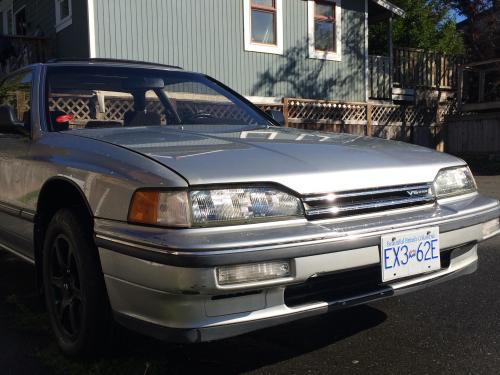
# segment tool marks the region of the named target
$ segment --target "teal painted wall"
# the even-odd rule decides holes
[[[89,57],[88,21],[87,14],[87,1],[81,0],[72,0],[72,24],[56,34],[56,47],[57,57],[66,58],[76,57],[77,58],[84,58]]]
[[[14,12],[26,5],[26,16],[28,25],[27,30],[28,35],[33,35],[38,27],[49,40],[49,55],[57,57],[74,57],[83,58],[89,56],[89,49],[87,9],[87,2],[83,0],[72,0],[72,24],[56,33],[55,24],[55,0],[14,0],[13,5]]]
[[[157,62],[182,66],[186,69],[205,73],[216,78],[244,95],[265,96],[280,96],[359,101],[365,101],[365,59],[364,0],[342,0],[342,62],[309,59],[307,48],[307,2],[302,0],[283,0],[284,34],[284,56],[244,51],[243,12],[243,0],[94,0],[96,35],[96,57],[121,58]]]

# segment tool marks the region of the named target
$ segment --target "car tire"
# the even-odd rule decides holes
[[[83,218],[76,209],[61,209],[53,217],[49,224],[46,232],[43,250],[43,281],[45,301],[51,325],[59,346],[66,355],[73,356],[86,356],[96,354],[102,351],[109,338],[112,322],[109,304],[97,250],[93,238],[93,229]]]

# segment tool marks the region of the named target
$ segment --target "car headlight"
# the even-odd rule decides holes
[[[475,181],[471,172],[467,165],[462,167],[457,167],[444,169],[439,172],[434,181],[434,190],[437,198],[444,198],[475,192],[477,189]]]
[[[304,216],[303,206],[299,198],[287,193],[272,188],[262,187],[250,187],[246,188],[204,189],[189,191],[158,191],[140,190],[134,194],[129,211],[128,220],[135,223],[173,227],[216,226],[262,222]]]

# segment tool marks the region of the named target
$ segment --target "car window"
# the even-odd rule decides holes
[[[17,74],[7,78],[0,87],[0,105],[7,105],[11,106],[16,117],[19,122],[23,122],[27,126],[29,126],[30,118],[31,99],[32,79],[32,72],[25,72],[23,73]]]
[[[229,97],[224,95],[207,82],[203,82],[181,79],[172,78],[166,82],[164,90],[167,96],[174,107],[180,119],[183,124],[211,124],[215,123],[230,124],[246,124],[253,125],[258,123],[258,119],[253,118],[245,109],[245,107],[238,105],[238,101],[233,101]]]
[[[46,84],[48,95],[47,118],[50,131],[59,131],[116,127],[158,126],[179,125],[267,125],[269,120],[259,112],[247,104],[217,82],[202,75],[187,72],[137,68],[81,66],[64,66],[62,67],[49,67]]]
[[[62,123],[67,123],[68,129],[119,127],[124,126],[129,114],[133,112],[136,105],[133,93],[122,91],[92,90],[84,90],[76,88],[62,88],[55,89],[49,93],[49,120],[54,128],[60,127]],[[154,91],[149,90],[144,93],[145,97],[145,109],[147,113],[156,113],[158,120],[156,125],[165,124],[165,117],[163,111],[163,107]]]

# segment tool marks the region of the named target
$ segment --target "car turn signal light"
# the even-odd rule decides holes
[[[128,217],[128,221],[133,223],[171,227],[183,228],[190,227],[190,210],[188,200],[188,196],[186,191],[164,191],[140,190],[135,192],[131,202]]]
[[[155,191],[137,191],[133,196],[129,212],[128,219],[131,222],[153,225],[157,225],[157,215],[158,209],[159,193]]]

